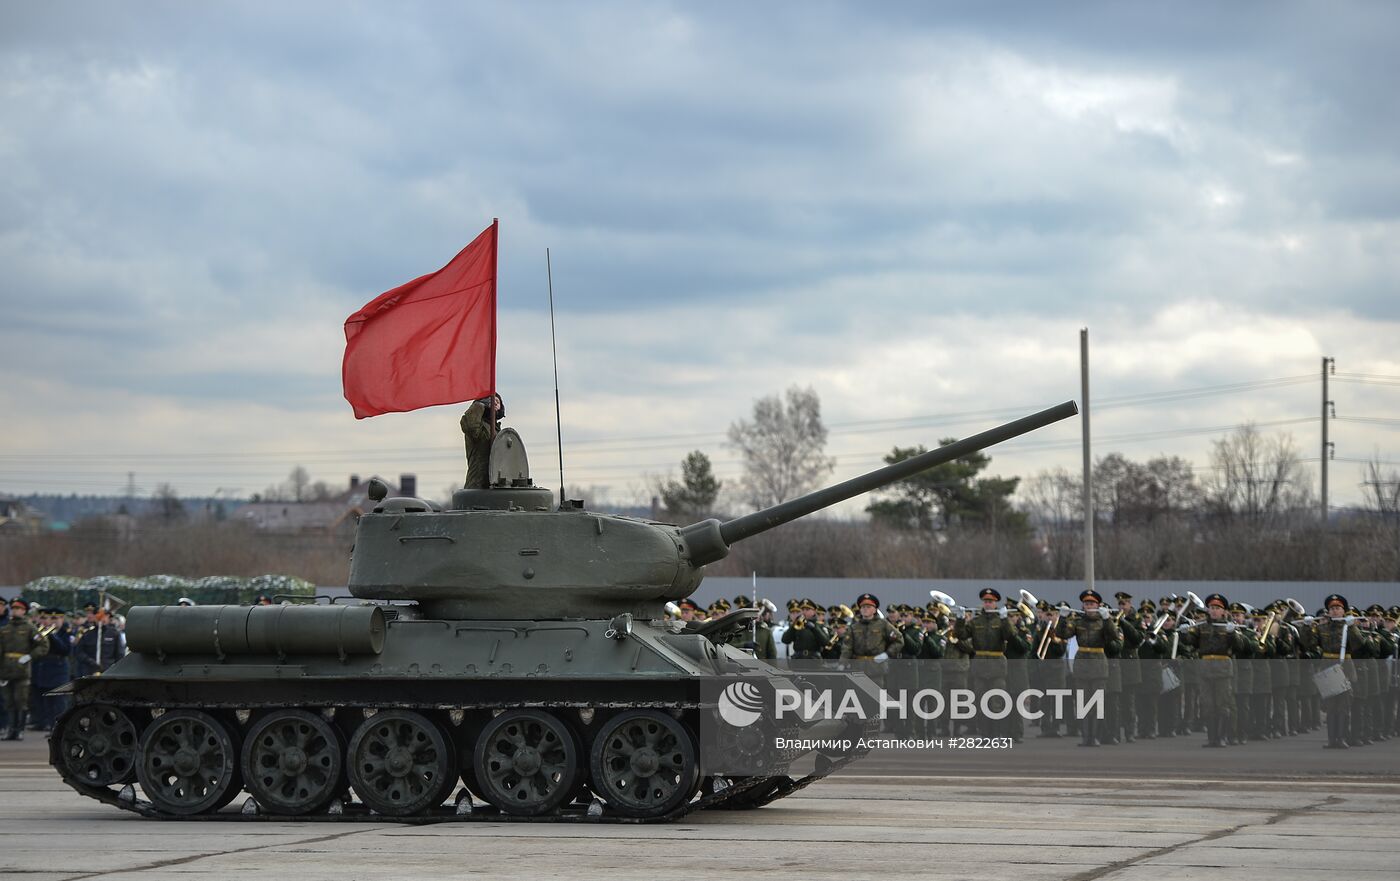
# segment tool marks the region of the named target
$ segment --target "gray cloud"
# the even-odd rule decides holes
[[[1400,175],[1394,4],[1204,4],[1186,10],[1149,3],[790,5],[586,4],[290,4],[142,4],[9,4],[0,17],[0,229],[0,342],[33,395],[6,403],[36,425],[65,420],[65,408],[102,406],[76,389],[129,393],[157,410],[174,439],[183,429],[163,407],[208,402],[283,414],[275,430],[307,444],[345,409],[338,395],[340,321],[376,293],[441,265],[494,216],[502,217],[502,380],[547,399],[543,248],[553,247],[567,367],[612,391],[579,390],[579,435],[618,433],[630,410],[649,433],[721,430],[749,397],[796,382],[824,382],[834,417],[870,415],[860,389],[879,387],[889,409],[920,414],[1073,394],[1073,329],[1084,323],[1143,334],[1143,350],[1191,336],[1165,318],[1175,310],[1241,322],[1234,341],[1205,342],[1194,372],[1122,363],[1113,379],[1142,390],[1293,373],[1324,348],[1358,354],[1375,372],[1400,371],[1376,340],[1400,322],[1395,241]],[[917,360],[922,345],[978,359],[974,369],[919,362],[924,391],[906,391],[879,361],[882,350]],[[1237,351],[1251,323],[1270,321],[1299,348],[1287,365]],[[945,337],[951,327],[985,336],[986,358]],[[1020,361],[1039,381],[1023,385],[995,365]],[[1306,343],[1294,330],[1312,324],[1337,330]],[[394,432],[360,423],[355,430],[384,444]]]

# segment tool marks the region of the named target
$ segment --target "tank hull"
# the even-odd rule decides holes
[[[786,673],[674,623],[586,619],[534,621],[505,619],[462,621],[420,617],[412,608],[388,608],[376,654],[171,652],[171,637],[157,638],[152,612],[133,612],[139,626],[134,650],[100,677],[83,678],[66,686],[76,705],[59,723],[52,741],[52,760],[70,786],[101,801],[152,816],[234,817],[220,807],[244,795],[247,814],[314,818],[379,816],[448,819],[513,818],[669,820],[703,807],[753,807],[796,790],[856,756],[825,757],[819,773],[792,775],[790,761],[752,767],[752,773],[713,772],[700,750],[700,731],[715,711],[713,683],[743,679],[787,685]],[[280,726],[319,729],[343,766],[377,758],[365,742],[393,727],[380,720],[418,726],[416,736],[441,743],[429,773],[442,788],[424,794],[425,804],[400,815],[373,782],[342,771],[302,805],[269,782],[292,779],[278,769],[312,751],[284,746],[262,733]],[[605,796],[606,745],[629,725],[670,726],[676,743],[692,756],[671,799],[654,805],[631,805]],[[482,744],[502,742],[495,729],[515,717],[571,742],[576,773],[525,806],[505,804],[500,782],[481,784],[493,766]],[[192,730],[210,738],[217,761],[192,773],[209,782],[210,795],[197,800],[169,766],[182,758],[179,739]],[[181,633],[179,645],[207,649],[210,635]],[[452,808],[442,806],[453,787],[459,790]],[[205,609],[199,621],[228,618]],[[864,677],[830,674],[848,683]]]

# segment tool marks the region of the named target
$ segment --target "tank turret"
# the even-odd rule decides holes
[[[532,485],[523,443],[514,429],[503,429],[492,445],[489,488],[457,490],[449,511],[414,498],[384,498],[382,483],[374,509],[359,519],[349,585],[353,596],[369,599],[415,600],[430,617],[455,620],[602,618],[628,613],[640,618],[659,617],[664,602],[690,596],[702,580],[704,566],[726,557],[731,545],[791,521],[1078,413],[1071,401],[797,498],[724,522],[712,519],[684,526],[587,511],[576,501],[554,506],[552,491]]]

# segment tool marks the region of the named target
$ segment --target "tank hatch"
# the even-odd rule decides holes
[[[492,485],[486,489],[474,488],[457,489],[453,495],[452,510],[518,510],[535,511],[550,510],[555,502],[552,490],[534,486],[530,476],[527,452],[522,439],[514,428],[502,428],[494,439],[489,458],[489,471]]]

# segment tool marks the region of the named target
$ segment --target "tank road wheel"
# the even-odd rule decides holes
[[[522,815],[538,815],[551,812],[571,799],[576,791],[580,773],[579,751],[573,734],[562,721],[547,712],[536,710],[509,710],[495,717],[483,730],[475,746],[473,763],[475,782],[480,786],[485,799],[506,813]]]
[[[320,716],[301,710],[285,710],[271,713],[254,724],[247,737],[242,752],[242,769],[247,788],[262,806],[272,813],[284,815],[298,815],[317,811],[326,806],[342,789],[343,745],[335,729]]]
[[[222,723],[208,714],[195,710],[173,710],[160,715],[146,729],[141,739],[137,775],[143,791],[157,809],[167,814],[186,815],[215,811],[229,803],[242,787],[238,767],[238,745],[234,734]]]
[[[685,804],[695,792],[699,781],[698,761],[691,736],[679,721],[666,714],[650,710],[634,710],[622,713],[604,723],[593,745],[590,764],[593,790],[617,812],[630,817],[648,818],[662,816]]]
[[[371,809],[384,815],[403,816],[419,813],[437,806],[445,799],[456,778],[453,751],[446,736],[432,721],[412,710],[382,711],[367,719],[357,729],[350,742],[347,761],[350,781],[360,800]]]
[[[137,749],[139,737],[135,725],[125,712],[109,705],[98,704],[77,707],[61,721],[57,737],[63,771],[89,785],[98,786],[129,782],[135,778]]]

